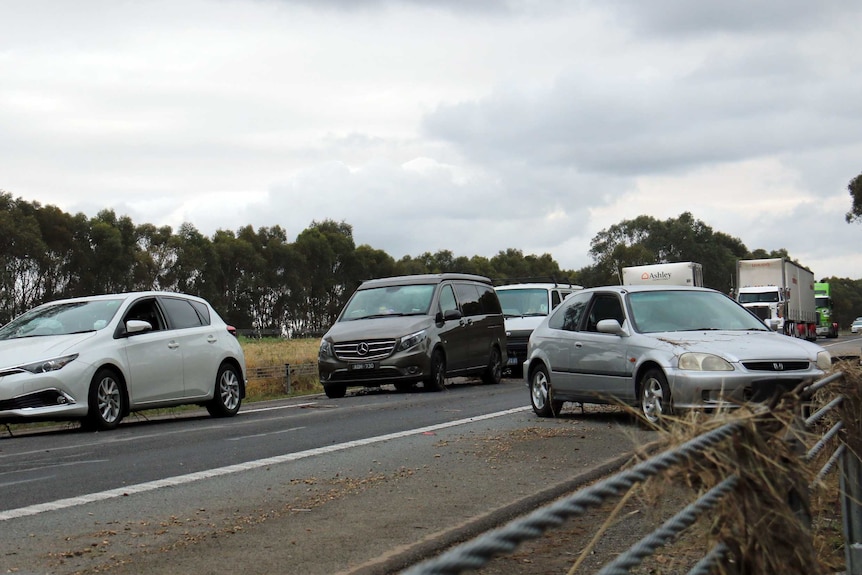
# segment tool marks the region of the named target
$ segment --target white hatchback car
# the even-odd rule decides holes
[[[89,428],[102,430],[115,428],[125,416],[134,411],[185,404],[203,404],[213,417],[235,416],[245,395],[245,362],[243,352],[232,327],[227,325],[205,300],[189,295],[154,291],[104,295],[61,300],[43,304],[27,312],[0,328],[0,422],[14,422],[48,420],[80,420]]]
[[[858,317],[851,323],[851,333],[854,334],[862,333],[862,317]]]

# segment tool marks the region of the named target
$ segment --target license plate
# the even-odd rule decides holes
[[[518,359],[515,357],[509,357],[507,361],[507,365],[517,365],[518,363]]]
[[[364,370],[375,369],[376,365],[374,362],[364,362],[362,363],[353,363],[349,364],[348,369],[351,370]]]

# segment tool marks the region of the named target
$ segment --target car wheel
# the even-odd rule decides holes
[[[116,428],[124,416],[125,410],[125,394],[124,387],[116,372],[110,369],[104,368],[97,371],[91,382],[88,397],[88,412],[85,422],[85,427],[96,430],[108,430]]]
[[[424,382],[424,388],[429,391],[442,391],[445,387],[446,365],[444,354],[439,350],[435,350],[432,355],[430,367],[430,372],[427,379]]]
[[[340,384],[328,384],[324,386],[324,390],[327,397],[335,399],[339,398],[343,398],[346,394],[346,385]]]
[[[540,366],[532,372],[530,379],[530,392],[533,411],[540,417],[556,417],[561,412],[564,402],[553,399],[553,393],[549,378],[545,366]]]
[[[499,384],[501,381],[503,368],[502,355],[499,349],[496,346],[492,348],[487,367],[481,377],[484,384]]]
[[[653,368],[646,371],[640,381],[639,386],[640,408],[641,414],[646,421],[652,426],[659,424],[664,416],[671,415],[671,398],[666,376],[660,369]]]
[[[229,364],[223,364],[219,369],[215,383],[213,399],[206,403],[206,408],[210,415],[214,417],[228,417],[233,416],[239,411],[241,403],[241,383],[235,367]]]

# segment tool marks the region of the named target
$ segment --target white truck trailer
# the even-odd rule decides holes
[[[622,285],[676,285],[703,286],[702,264],[691,262],[673,262],[667,263],[626,267],[622,268]]]
[[[813,272],[790,261],[782,258],[737,260],[737,301],[750,310],[773,328],[788,335],[815,341],[817,337],[817,318]]]

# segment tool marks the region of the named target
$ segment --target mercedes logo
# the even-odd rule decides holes
[[[369,351],[369,347],[367,343],[365,342],[361,342],[358,346],[357,351],[358,355],[363,356],[367,355]]]

